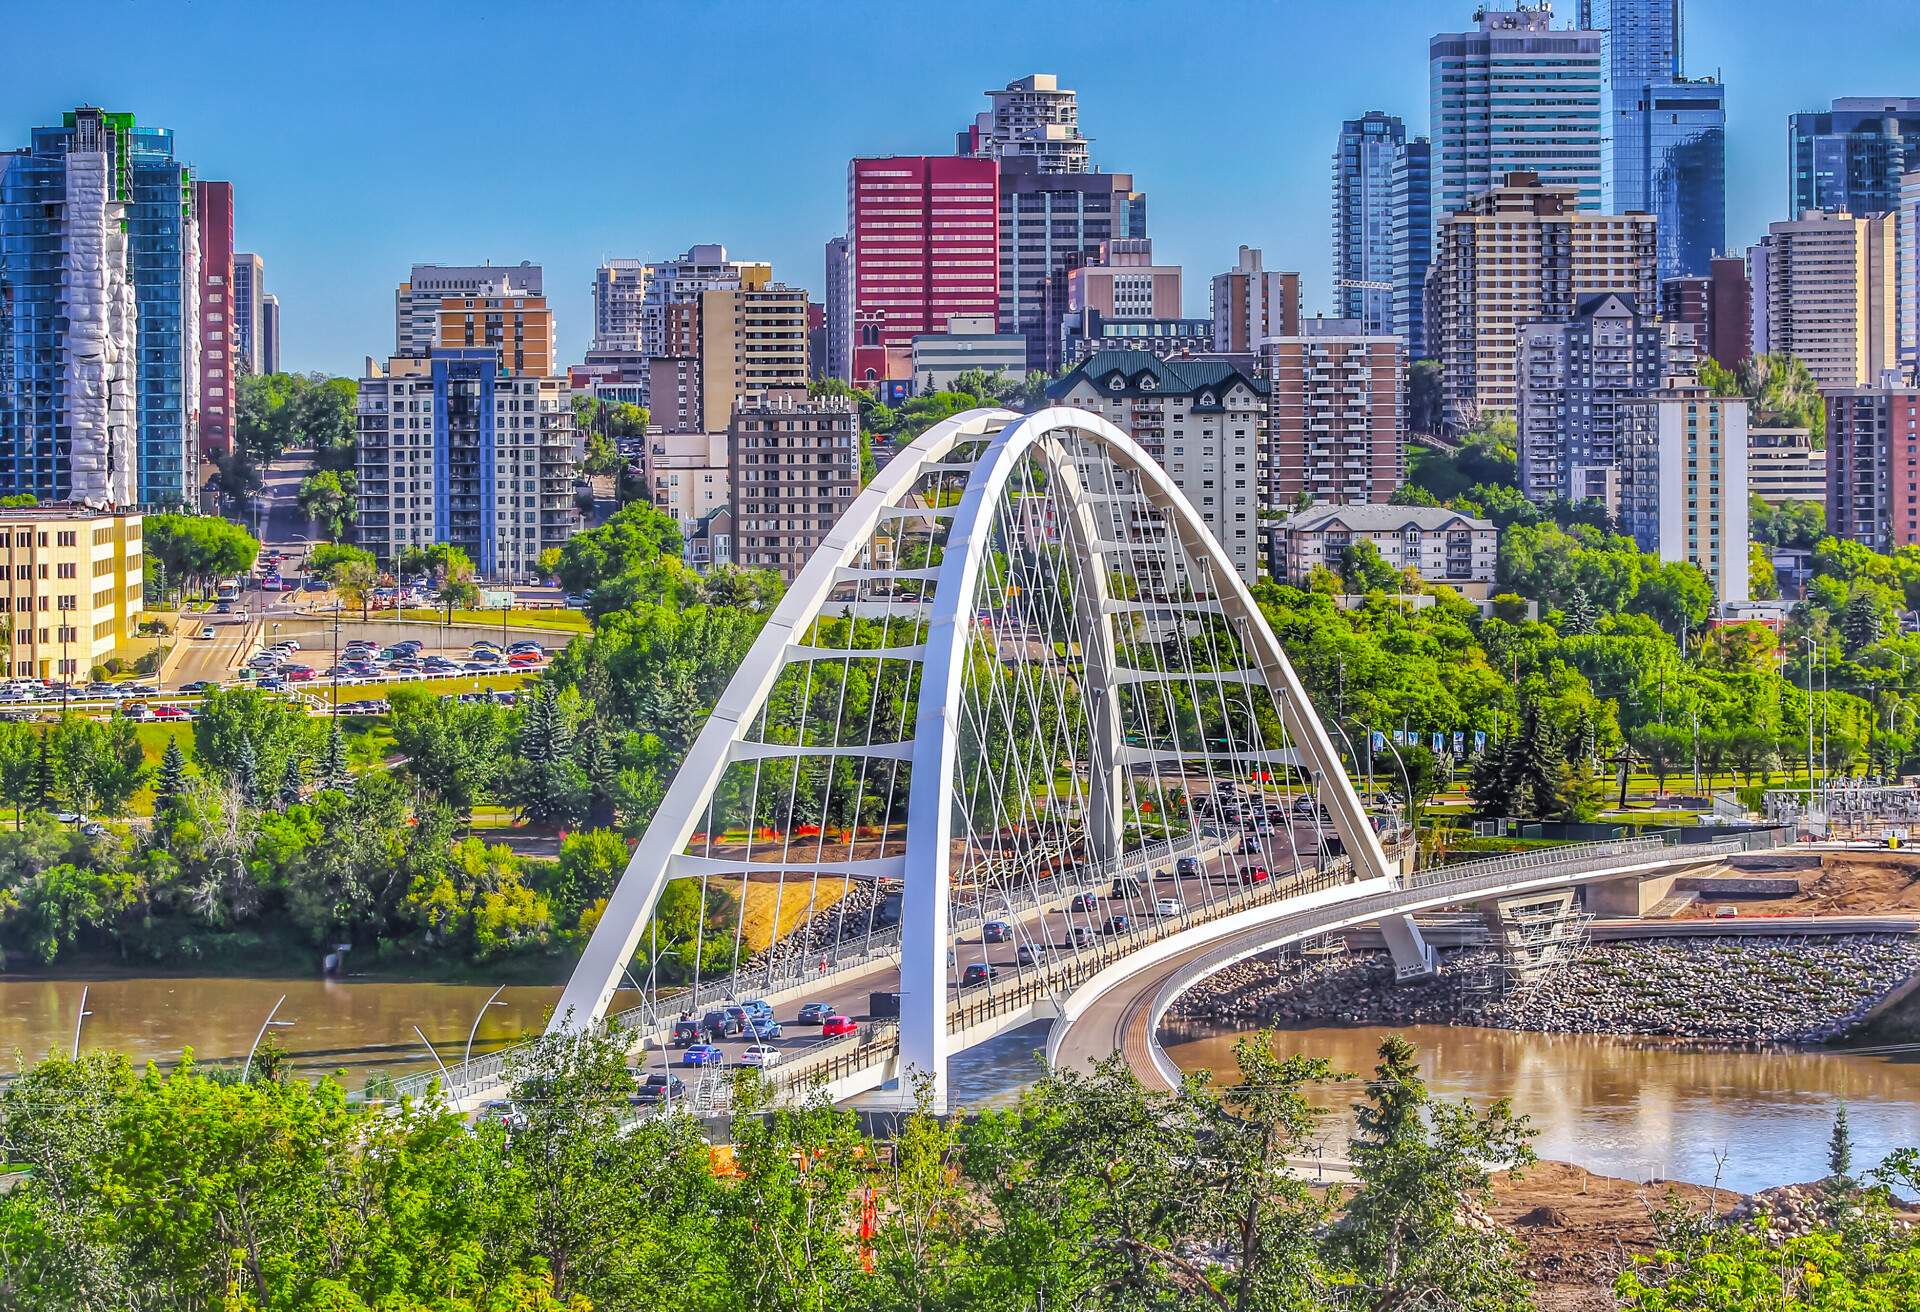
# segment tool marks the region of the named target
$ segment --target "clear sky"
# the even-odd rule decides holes
[[[1302,270],[1308,311],[1328,308],[1330,154],[1340,120],[1379,108],[1427,129],[1427,38],[1471,27],[1472,0],[1108,0],[1095,4],[1017,0],[634,4],[421,0],[345,3],[0,0],[0,29],[11,52],[0,88],[0,146],[24,145],[29,130],[86,101],[176,130],[178,149],[203,177],[234,181],[238,248],[260,253],[283,310],[283,367],[350,373],[392,349],[392,290],[412,261],[543,263],[565,360],[577,360],[589,339],[591,269],[606,256],[663,258],[712,240],[821,296],[823,241],[845,229],[845,165],[852,154],[945,153],[992,88],[1029,72],[1054,72],[1077,91],[1096,166],[1131,173],[1147,195],[1157,258],[1186,266],[1188,313],[1205,314],[1206,278],[1231,264],[1239,242],[1265,248],[1268,267]],[[1920,95],[1920,5],[1913,0],[1688,0],[1686,70],[1728,82],[1729,242],[1744,248],[1786,209],[1786,115],[1847,95]]]

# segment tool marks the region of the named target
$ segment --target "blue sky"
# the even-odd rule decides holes
[[[24,145],[29,128],[87,101],[175,129],[180,150],[202,176],[235,182],[238,245],[261,253],[282,306],[285,367],[350,372],[392,348],[392,289],[411,261],[544,263],[565,360],[586,348],[592,267],[605,256],[667,257],[698,241],[719,241],[819,295],[823,241],[844,229],[846,161],[852,154],[946,152],[991,85],[1049,70],[1078,91],[1096,165],[1131,172],[1147,194],[1157,257],[1186,266],[1188,312],[1205,313],[1206,277],[1230,264],[1239,242],[1264,247],[1269,267],[1301,269],[1309,312],[1327,306],[1329,155],[1340,120],[1377,107],[1426,130],[1428,36],[1470,26],[1471,0],[1241,0],[1076,4],[975,0],[963,5],[847,2],[645,5],[429,0],[359,4],[5,0],[0,15],[12,54],[0,86],[0,145]],[[1817,8],[1801,0],[1689,0],[1687,71],[1729,83],[1729,242],[1744,246],[1784,213],[1786,116],[1842,95],[1920,95],[1920,7],[1911,0],[1853,0]]]

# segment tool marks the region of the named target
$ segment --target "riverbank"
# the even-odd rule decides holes
[[[1239,963],[1207,979],[1180,998],[1168,1021],[1240,1027],[1263,1026],[1436,1024],[1547,1032],[1669,1037],[1738,1045],[1827,1042],[1860,1024],[1877,1003],[1920,969],[1920,941],[1908,935],[1861,934],[1810,939],[1737,939],[1706,936],[1593,944],[1526,994],[1505,994],[1490,985],[1498,978],[1498,953],[1478,948],[1444,952],[1440,974],[1429,980],[1397,985],[1388,953],[1355,951],[1331,958],[1271,955]]]

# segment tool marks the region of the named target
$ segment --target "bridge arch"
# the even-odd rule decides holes
[[[1331,742],[1277,638],[1200,515],[1145,447],[1100,415],[1058,406],[1026,416],[982,408],[945,420],[898,453],[847,509],[776,608],[689,751],[613,892],[555,1012],[553,1031],[581,1031],[603,1018],[671,878],[737,874],[743,912],[753,879],[796,879],[839,886],[900,886],[900,1066],[930,1073],[944,1098],[949,998],[956,989],[952,897],[963,888],[975,912],[1012,884],[1124,861],[1153,841],[1222,853],[1239,828],[1220,824],[1229,804],[1269,812],[1268,782],[1288,777],[1310,793],[1363,880],[1385,876],[1390,863]],[[889,720],[880,690],[892,678],[900,710]]]

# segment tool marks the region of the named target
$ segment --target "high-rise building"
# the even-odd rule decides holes
[[[1896,228],[1898,288],[1896,298],[1899,342],[1897,355],[1902,366],[1910,370],[1920,370],[1920,168],[1903,175]]]
[[[1738,256],[1716,256],[1710,263],[1707,321],[1707,333],[1704,343],[1705,352],[1725,369],[1734,370],[1751,355],[1751,292],[1746,261]]]
[[[1214,337],[1213,348],[1216,352],[1234,354],[1259,353],[1268,337],[1298,335],[1301,322],[1301,282],[1297,273],[1264,270],[1262,251],[1241,244],[1235,268],[1212,278],[1211,299]]]
[[[175,157],[172,131],[137,125],[134,116],[85,106],[64,115],[61,125],[34,128],[28,148],[0,155],[0,491],[108,505],[180,506],[196,498],[199,466],[199,236],[191,174]]]
[[[238,374],[234,366],[234,315],[232,291],[234,229],[232,183],[221,181],[194,182],[194,212],[200,252],[199,321],[200,400],[198,443],[202,457],[233,452],[235,409],[238,396]]]
[[[1059,87],[1056,74],[1035,74],[1010,82],[1003,90],[987,91],[992,106],[978,114],[974,123],[956,135],[956,155],[999,159],[1024,158],[1034,160],[1043,172],[1082,173],[1089,169],[1088,143],[1078,130],[1077,92]]]
[[[280,332],[280,305],[276,294],[268,293],[261,297],[259,353],[263,373],[281,373]]]
[[[500,346],[430,347],[425,355],[394,356],[383,369],[370,359],[358,387],[357,416],[358,503],[355,538],[384,562],[393,563],[406,548],[446,543],[465,551],[485,579],[518,580],[537,573],[540,552],[563,545],[582,525],[573,493],[582,453],[567,378],[513,372],[503,366]]]
[[[1571,188],[1571,207],[1592,212],[1602,209],[1603,79],[1603,33],[1589,30],[1553,30],[1550,0],[1534,5],[1521,4],[1513,10],[1479,9],[1477,31],[1433,36],[1430,42],[1430,105],[1433,130],[1433,217],[1438,241],[1438,224],[1517,171],[1535,175],[1549,186]]]
[[[435,349],[490,348],[498,353],[501,372],[514,377],[548,377],[557,373],[552,314],[543,296],[448,296],[441,299]]]
[[[1083,408],[1107,418],[1135,438],[1179,487],[1244,580],[1254,582],[1258,569],[1259,454],[1264,447],[1268,417],[1267,384],[1231,364],[1212,360],[1163,360],[1140,350],[1110,350],[1095,354],[1048,387],[1048,397],[1056,403]]]
[[[1410,359],[1427,358],[1431,353],[1426,339],[1424,302],[1432,245],[1431,146],[1428,138],[1420,137],[1407,141],[1395,156],[1391,185],[1393,306],[1390,331],[1406,340]]]
[[[1749,495],[1746,462],[1748,403],[1743,397],[1716,397],[1697,385],[1659,390],[1623,404],[1624,428],[1620,467],[1620,518],[1623,530],[1634,537],[1641,550],[1658,555],[1664,561],[1690,563],[1707,575],[1719,605],[1749,601]]]
[[[1607,117],[1603,141],[1601,209],[1609,213],[1648,211],[1657,215],[1661,278],[1707,274],[1710,259],[1725,246],[1725,131],[1724,88],[1712,80],[1687,80],[1682,71],[1683,25],[1680,0],[1580,0],[1578,25],[1603,34],[1603,101]]]
[[[951,315],[996,314],[1000,303],[999,167],[992,159],[896,156],[851,160],[848,179],[848,248],[850,299],[847,335],[851,381],[868,388],[889,380],[888,348],[909,353],[914,335],[942,331]],[[855,332],[855,324],[863,320],[869,332]]]
[[[999,325],[1002,332],[1018,332],[1027,337],[1029,366],[1053,373],[1058,368],[1062,323],[1068,312],[1068,276],[1073,269],[1098,262],[1108,242],[1147,238],[1146,197],[1133,189],[1131,174],[1051,171],[1033,154],[1005,158],[999,168]]]
[[[1631,297],[1636,306],[1657,306],[1654,217],[1643,214],[1615,216],[1582,211],[1576,187],[1547,185],[1533,174],[1517,173],[1440,221],[1427,292],[1428,343],[1442,363],[1445,423],[1452,432],[1464,430],[1485,413],[1514,412],[1518,401],[1517,356],[1522,325],[1570,318],[1585,297],[1609,292]]]
[[[1395,214],[1395,173],[1408,138],[1401,118],[1372,110],[1360,118],[1343,122],[1332,158],[1333,267],[1332,288],[1337,317],[1358,320],[1367,333],[1378,335],[1394,331],[1394,306],[1398,287],[1394,268]]]
[[[1105,243],[1099,261],[1068,271],[1068,311],[1073,312],[1092,309],[1107,320],[1177,319],[1182,311],[1182,268],[1153,264],[1151,239],[1116,239]]]
[[[697,323],[697,307],[705,291],[767,285],[772,279],[771,265],[763,261],[738,261],[730,259],[723,244],[697,244],[675,259],[648,265],[641,305],[641,350],[649,356],[672,356],[698,352],[697,337],[690,342],[683,337],[684,321],[674,316],[693,314]]]
[[[1061,362],[1070,367],[1103,350],[1143,351],[1163,360],[1192,355],[1208,354],[1214,351],[1214,321],[1210,318],[1182,318],[1109,320],[1095,310],[1070,311],[1062,323]]]
[[[0,508],[0,623],[6,626],[7,643],[0,645],[0,671],[21,678],[73,680],[117,653],[125,653],[136,636],[144,602],[143,517],[138,514],[69,505]]]
[[[1264,345],[1270,404],[1268,462],[1263,478],[1262,507],[1272,511],[1290,510],[1303,493],[1316,503],[1356,504],[1387,501],[1405,480],[1407,419],[1405,347],[1398,337],[1365,333],[1355,320],[1309,319],[1293,334],[1273,336]]]
[[[912,375],[915,393],[924,393],[951,388],[961,374],[977,370],[991,376],[996,374],[1011,380],[1023,379],[1027,372],[1026,341],[1021,335],[996,333],[993,315],[952,316],[944,333],[916,335],[912,345]]]
[[[1827,526],[1832,535],[1884,552],[1900,546],[1920,544],[1920,384],[1910,377],[1877,380],[1875,385],[1843,388],[1824,393],[1827,417]]]
[[[825,376],[851,382],[852,316],[852,292],[848,237],[840,236],[828,240],[825,249],[825,347],[823,362]]]
[[[805,290],[778,283],[759,284],[707,291],[700,296],[700,377],[702,392],[702,429],[722,432],[731,415],[735,402],[744,395],[779,389],[806,389],[809,379],[807,347],[807,299]]]
[[[1796,220],[1773,223],[1761,245],[1762,257],[1754,262],[1755,352],[1791,355],[1802,360],[1822,388],[1845,388],[1876,382],[1883,371],[1894,367],[1897,338],[1894,223],[1890,213],[1866,218],[1843,213],[1809,213]]]
[[[730,503],[729,437],[725,428],[715,432],[681,431],[649,432],[643,448],[642,472],[652,506],[680,524],[685,535],[697,522],[720,507]]]
[[[234,351],[240,373],[259,374],[264,372],[259,350],[261,306],[265,295],[263,258],[256,254],[236,251],[232,257],[232,316]]]
[[[850,505],[860,486],[858,411],[851,400],[831,397],[809,398],[804,390],[778,390],[742,398],[735,406],[728,429],[728,462],[732,472],[734,560],[743,567],[773,569],[791,583]]]
[[[424,356],[439,342],[442,301],[448,297],[543,297],[543,268],[524,261],[516,266],[446,266],[431,264],[414,264],[407,280],[398,286],[396,293],[395,355]]]
[[[1516,419],[1519,488],[1529,499],[1542,502],[1558,497],[1616,505],[1618,459],[1622,435],[1622,404],[1658,389],[1675,368],[1690,365],[1693,352],[1693,330],[1687,325],[1657,322],[1651,314],[1642,314],[1632,296],[1597,294],[1583,299],[1570,319],[1526,324],[1521,329],[1518,409]]]
[[[647,284],[648,266],[642,260],[621,258],[605,260],[596,268],[593,289],[594,329],[592,343],[595,350],[642,350],[642,306]]]
[[[1899,208],[1901,175],[1920,167],[1920,98],[1882,97],[1835,98],[1829,111],[1795,113],[1790,120],[1789,214],[1823,211],[1868,215],[1887,213]]]

